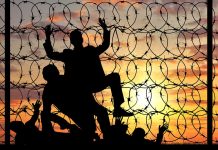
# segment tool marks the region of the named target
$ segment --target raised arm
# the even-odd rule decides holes
[[[100,19],[99,17],[99,24],[103,29],[103,42],[101,46],[100,44],[97,48],[98,53],[99,55],[103,53],[103,52],[107,50],[110,45],[110,32],[107,28],[107,24],[106,26],[105,21],[104,19]]]
[[[163,137],[164,133],[168,128],[168,124],[164,124],[161,126],[159,126],[159,133],[157,135],[156,144],[161,144]]]
[[[45,43],[43,45],[46,52],[47,56],[48,57],[53,60],[63,61],[63,53],[55,52],[54,51],[54,50],[51,44],[51,40],[50,37],[52,33],[52,30],[50,25],[49,25],[47,26],[46,26],[45,30],[46,38]]]
[[[25,123],[25,125],[32,127],[36,125],[35,124],[38,118],[39,114],[39,109],[41,105],[40,101],[38,99],[35,104],[32,104],[34,109],[34,113],[30,120]]]
[[[51,103],[49,101],[49,96],[48,98],[46,89],[44,89],[42,98],[43,102],[43,111],[41,113],[42,129],[43,132],[48,134],[53,132],[54,131],[51,123]]]

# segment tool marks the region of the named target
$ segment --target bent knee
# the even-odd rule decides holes
[[[114,80],[120,80],[120,75],[117,73],[112,73],[111,76],[113,79]]]

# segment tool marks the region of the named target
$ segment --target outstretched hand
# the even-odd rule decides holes
[[[99,24],[103,29],[107,29],[107,26],[105,22],[105,19],[103,19],[99,18]]]
[[[32,105],[34,109],[34,111],[38,111],[41,105],[41,104],[40,100],[37,100],[35,104],[33,102]]]
[[[166,123],[165,123],[161,126],[159,126],[159,133],[163,134],[168,128],[168,124]]]

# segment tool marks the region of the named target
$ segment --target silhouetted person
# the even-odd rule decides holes
[[[28,146],[49,145],[65,145],[63,144],[71,145],[75,144],[82,143],[86,140],[84,137],[85,136],[83,131],[78,127],[74,124],[70,124],[64,119],[60,117],[55,114],[50,114],[50,120],[60,125],[61,129],[69,129],[70,133],[50,132],[49,136],[42,131],[39,130],[35,125],[35,123],[39,115],[39,108],[41,105],[39,101],[38,101],[34,104],[33,105],[34,109],[34,113],[30,120],[28,121],[24,124],[23,122],[19,121],[12,121],[10,124],[10,129],[16,133],[15,138],[15,144],[17,145]],[[43,121],[46,121],[43,112],[41,114],[42,127],[45,127],[45,122]]]
[[[139,128],[137,128],[133,131],[131,141],[134,144],[161,144],[163,137],[164,133],[168,127],[168,126],[169,125],[165,124],[161,126],[159,126],[159,133],[157,135],[157,139],[155,140],[149,140],[144,138],[146,135],[145,131],[143,130],[145,129]]]
[[[35,125],[36,122],[38,118],[39,114],[39,107],[41,106],[40,101],[36,101],[35,105],[34,103],[33,105],[34,109],[34,113],[30,120],[28,121],[24,124],[23,122],[19,121],[12,121],[10,124],[10,129],[16,133],[15,138],[15,144],[18,145],[34,145],[43,144],[44,140],[42,133],[41,133]]]
[[[124,99],[120,82],[120,77],[118,73],[112,73],[106,76],[105,75],[99,56],[101,54],[109,48],[110,42],[110,31],[107,30],[107,26],[104,20],[99,19],[99,23],[103,30],[103,43],[97,47],[89,46],[83,48],[83,42],[82,33],[77,29],[70,33],[70,41],[74,46],[74,50],[68,49],[64,49],[62,53],[54,52],[51,43],[50,36],[52,32],[51,27],[47,26],[45,31],[46,33],[46,40],[44,46],[47,56],[52,59],[64,62],[65,66],[65,76],[69,82],[71,82],[76,85],[80,85],[86,88],[90,92],[94,93],[99,92],[103,90],[108,86],[110,86],[114,100],[114,110],[113,114],[115,117],[126,116],[130,116],[134,114],[124,111],[120,106],[124,101]]]
[[[110,124],[107,112],[107,110],[96,102],[92,94],[79,86],[71,85],[70,87],[67,79],[66,81],[59,73],[58,69],[53,65],[47,65],[43,70],[43,76],[47,83],[44,89],[42,98],[43,100],[43,108],[44,122],[43,131],[48,133],[52,133],[53,131],[51,124],[51,118],[50,114],[51,110],[51,105],[53,104],[63,113],[70,117],[82,130],[84,134],[88,139],[86,140],[91,140],[96,136],[95,132],[96,128],[94,115],[96,115],[105,139],[106,138]]]
[[[125,144],[125,145],[130,143],[130,136],[126,133],[128,128],[128,125],[127,125],[123,123],[122,123],[120,119],[116,118],[115,123],[115,125],[112,125],[110,131],[110,138],[109,143],[112,144],[116,145],[119,144]]]

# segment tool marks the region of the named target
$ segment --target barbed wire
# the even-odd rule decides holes
[[[12,14],[11,29],[11,91],[12,95],[11,110],[11,118],[15,120],[20,120],[24,122],[33,114],[32,102],[41,98],[42,93],[45,82],[42,77],[42,68],[50,63],[55,63],[63,74],[63,64],[49,59],[46,55],[43,49],[43,43],[45,39],[44,30],[45,26],[49,24],[55,29],[52,35],[52,44],[56,51],[61,51],[65,48],[73,48],[69,41],[69,33],[75,29],[80,29],[83,33],[85,41],[84,45],[90,45],[97,46],[101,44],[102,40],[102,30],[98,23],[98,18],[104,18],[111,32],[111,46],[105,53],[101,55],[101,60],[106,74],[117,72],[121,75],[122,86],[126,102],[125,108],[135,114],[131,117],[122,119],[129,125],[128,133],[130,134],[135,128],[140,127],[145,129],[149,138],[154,139],[157,133],[157,127],[163,122],[169,123],[169,131],[164,135],[164,143],[206,143],[207,139],[206,121],[207,113],[206,97],[207,85],[207,49],[205,39],[207,36],[207,20],[206,15],[203,10],[208,8],[206,2],[168,2],[163,4],[156,2],[146,3],[142,1],[131,3],[127,1],[120,1],[116,3],[106,2],[97,3],[93,2],[82,3],[78,2],[63,3],[59,1],[51,3],[45,1],[37,2],[27,1],[18,2],[11,1]],[[0,119],[4,118],[4,74],[3,68],[4,64],[4,19],[1,14],[0,35],[1,79]],[[108,112],[111,117],[111,124],[115,123],[111,112],[113,110],[110,91],[107,89],[103,91],[95,94],[96,101],[107,108]],[[216,81],[216,72],[217,58],[215,54],[217,32],[214,31],[214,68],[213,80]],[[214,111],[214,142],[218,142],[215,134],[217,131],[217,112]],[[214,101],[213,108],[217,107],[216,101],[217,89],[214,83],[214,89],[213,93]],[[0,11],[4,12],[4,2],[0,6]],[[4,131],[4,123],[1,123],[0,130]],[[0,138],[3,139],[5,132],[1,132]],[[40,127],[40,118],[38,122],[38,127]],[[60,113],[57,109],[54,113]],[[214,18],[214,25],[216,21]]]

